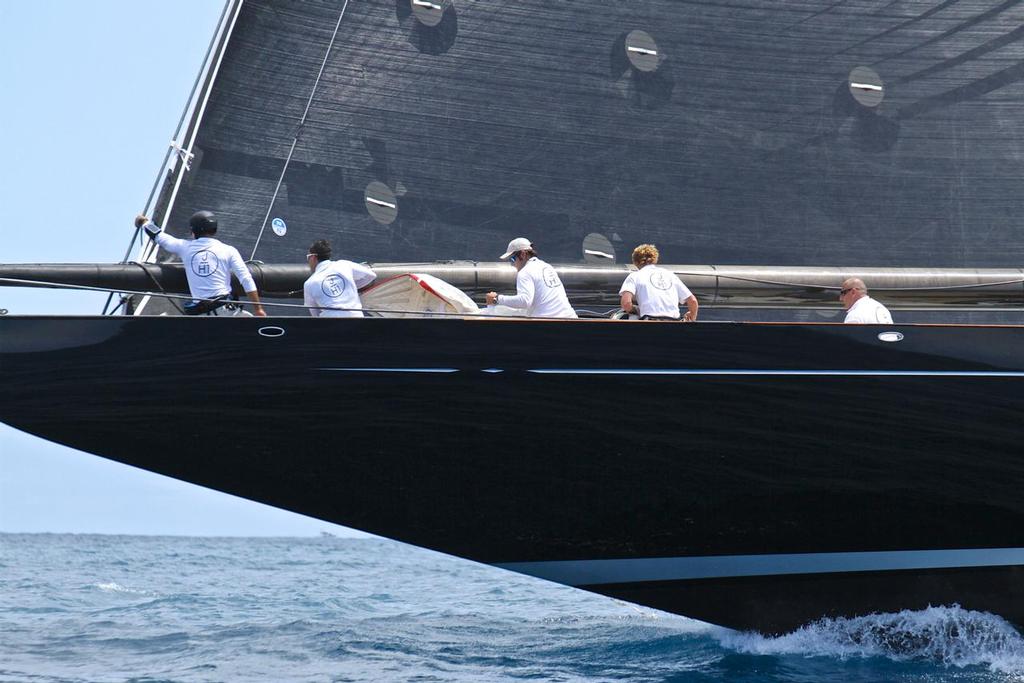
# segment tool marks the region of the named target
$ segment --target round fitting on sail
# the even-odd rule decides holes
[[[583,258],[584,263],[602,264],[606,265],[615,263],[615,251],[610,241],[605,235],[598,233],[590,233],[584,239],[582,244]]]
[[[658,68],[661,58],[655,41],[649,34],[641,30],[632,30],[625,39],[625,49],[627,58],[634,68],[643,72],[653,72]]]
[[[428,27],[435,27],[440,23],[446,10],[451,4],[451,0],[409,0],[413,14],[420,23]]]
[[[850,93],[855,100],[863,106],[871,108],[877,107],[884,100],[884,84],[877,72],[870,68],[861,66],[853,69],[850,73],[848,83]]]
[[[397,218],[398,210],[396,197],[392,190],[382,182],[374,181],[368,184],[364,192],[364,199],[367,210],[371,217],[379,223],[386,225],[390,224]]]

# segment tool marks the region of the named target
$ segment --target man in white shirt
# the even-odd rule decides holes
[[[849,278],[843,282],[839,295],[840,300],[848,311],[844,323],[873,324],[894,324],[890,313],[885,306],[868,296],[866,286],[860,278]]]
[[[235,275],[253,306],[252,314],[263,317],[267,316],[261,304],[256,285],[248,268],[237,249],[221,242],[212,236],[216,234],[218,225],[215,215],[208,211],[199,211],[192,215],[189,222],[194,240],[179,239],[166,234],[162,229],[143,215],[137,216],[135,224],[143,229],[163,249],[180,257],[184,266],[191,296],[197,299],[184,305],[186,316],[210,313],[226,303],[231,291],[231,274]]]
[[[620,289],[620,304],[625,313],[632,313],[635,304],[639,304],[639,314],[642,320],[663,319],[680,320],[679,303],[687,305],[687,311],[682,318],[686,322],[696,321],[699,305],[697,299],[675,273],[656,266],[660,254],[653,244],[640,244],[632,253],[632,262],[638,269],[627,276]]]
[[[367,266],[346,260],[331,260],[332,251],[330,243],[326,240],[317,240],[311,246],[307,255],[307,262],[313,274],[304,283],[304,303],[312,317],[364,317],[358,290],[372,282],[376,277],[376,273]]]
[[[532,244],[527,238],[514,238],[509,244],[506,253],[501,256],[501,260],[508,260],[517,270],[517,295],[500,295],[493,291],[486,294],[487,305],[497,304],[517,309],[525,309],[525,315],[529,317],[560,318],[578,318],[568,299],[563,285],[554,268],[538,258]]]

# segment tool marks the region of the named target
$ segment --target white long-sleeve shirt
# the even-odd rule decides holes
[[[244,291],[248,293],[257,290],[256,285],[249,270],[237,249],[210,237],[202,237],[191,240],[184,240],[159,232],[152,237],[161,248],[180,257],[184,266],[191,295],[198,299],[207,299],[231,293],[231,273],[237,277]]]
[[[865,295],[859,299],[850,307],[844,321],[846,323],[871,324],[893,324],[893,320],[890,313],[886,307],[869,296]]]
[[[516,276],[517,293],[515,296],[505,295],[497,295],[497,304],[518,309],[526,309],[526,315],[530,317],[578,318],[568,299],[563,285],[554,268],[537,257],[531,257]]]
[[[310,315],[316,317],[363,317],[361,302],[357,290],[376,279],[376,273],[366,266],[345,259],[321,261],[304,284],[304,305],[308,307]],[[356,309],[354,310],[328,310],[330,309]]]
[[[685,302],[692,296],[691,292],[675,273],[648,263],[642,269],[630,273],[621,286],[619,296],[628,291],[636,298],[640,316],[648,316],[680,318],[679,304]]]

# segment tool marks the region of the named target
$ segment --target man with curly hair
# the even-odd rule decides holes
[[[697,299],[675,273],[657,266],[659,255],[658,249],[652,244],[641,244],[632,251],[632,261],[637,270],[628,275],[619,291],[621,307],[627,313],[632,313],[637,306],[641,320],[680,320],[679,304],[685,304],[688,310],[682,317],[682,321],[691,322],[697,319],[699,304]]]

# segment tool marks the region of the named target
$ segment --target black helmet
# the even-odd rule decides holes
[[[192,232],[197,237],[216,233],[218,225],[216,217],[212,212],[203,210],[195,213],[191,216],[189,223]]]

